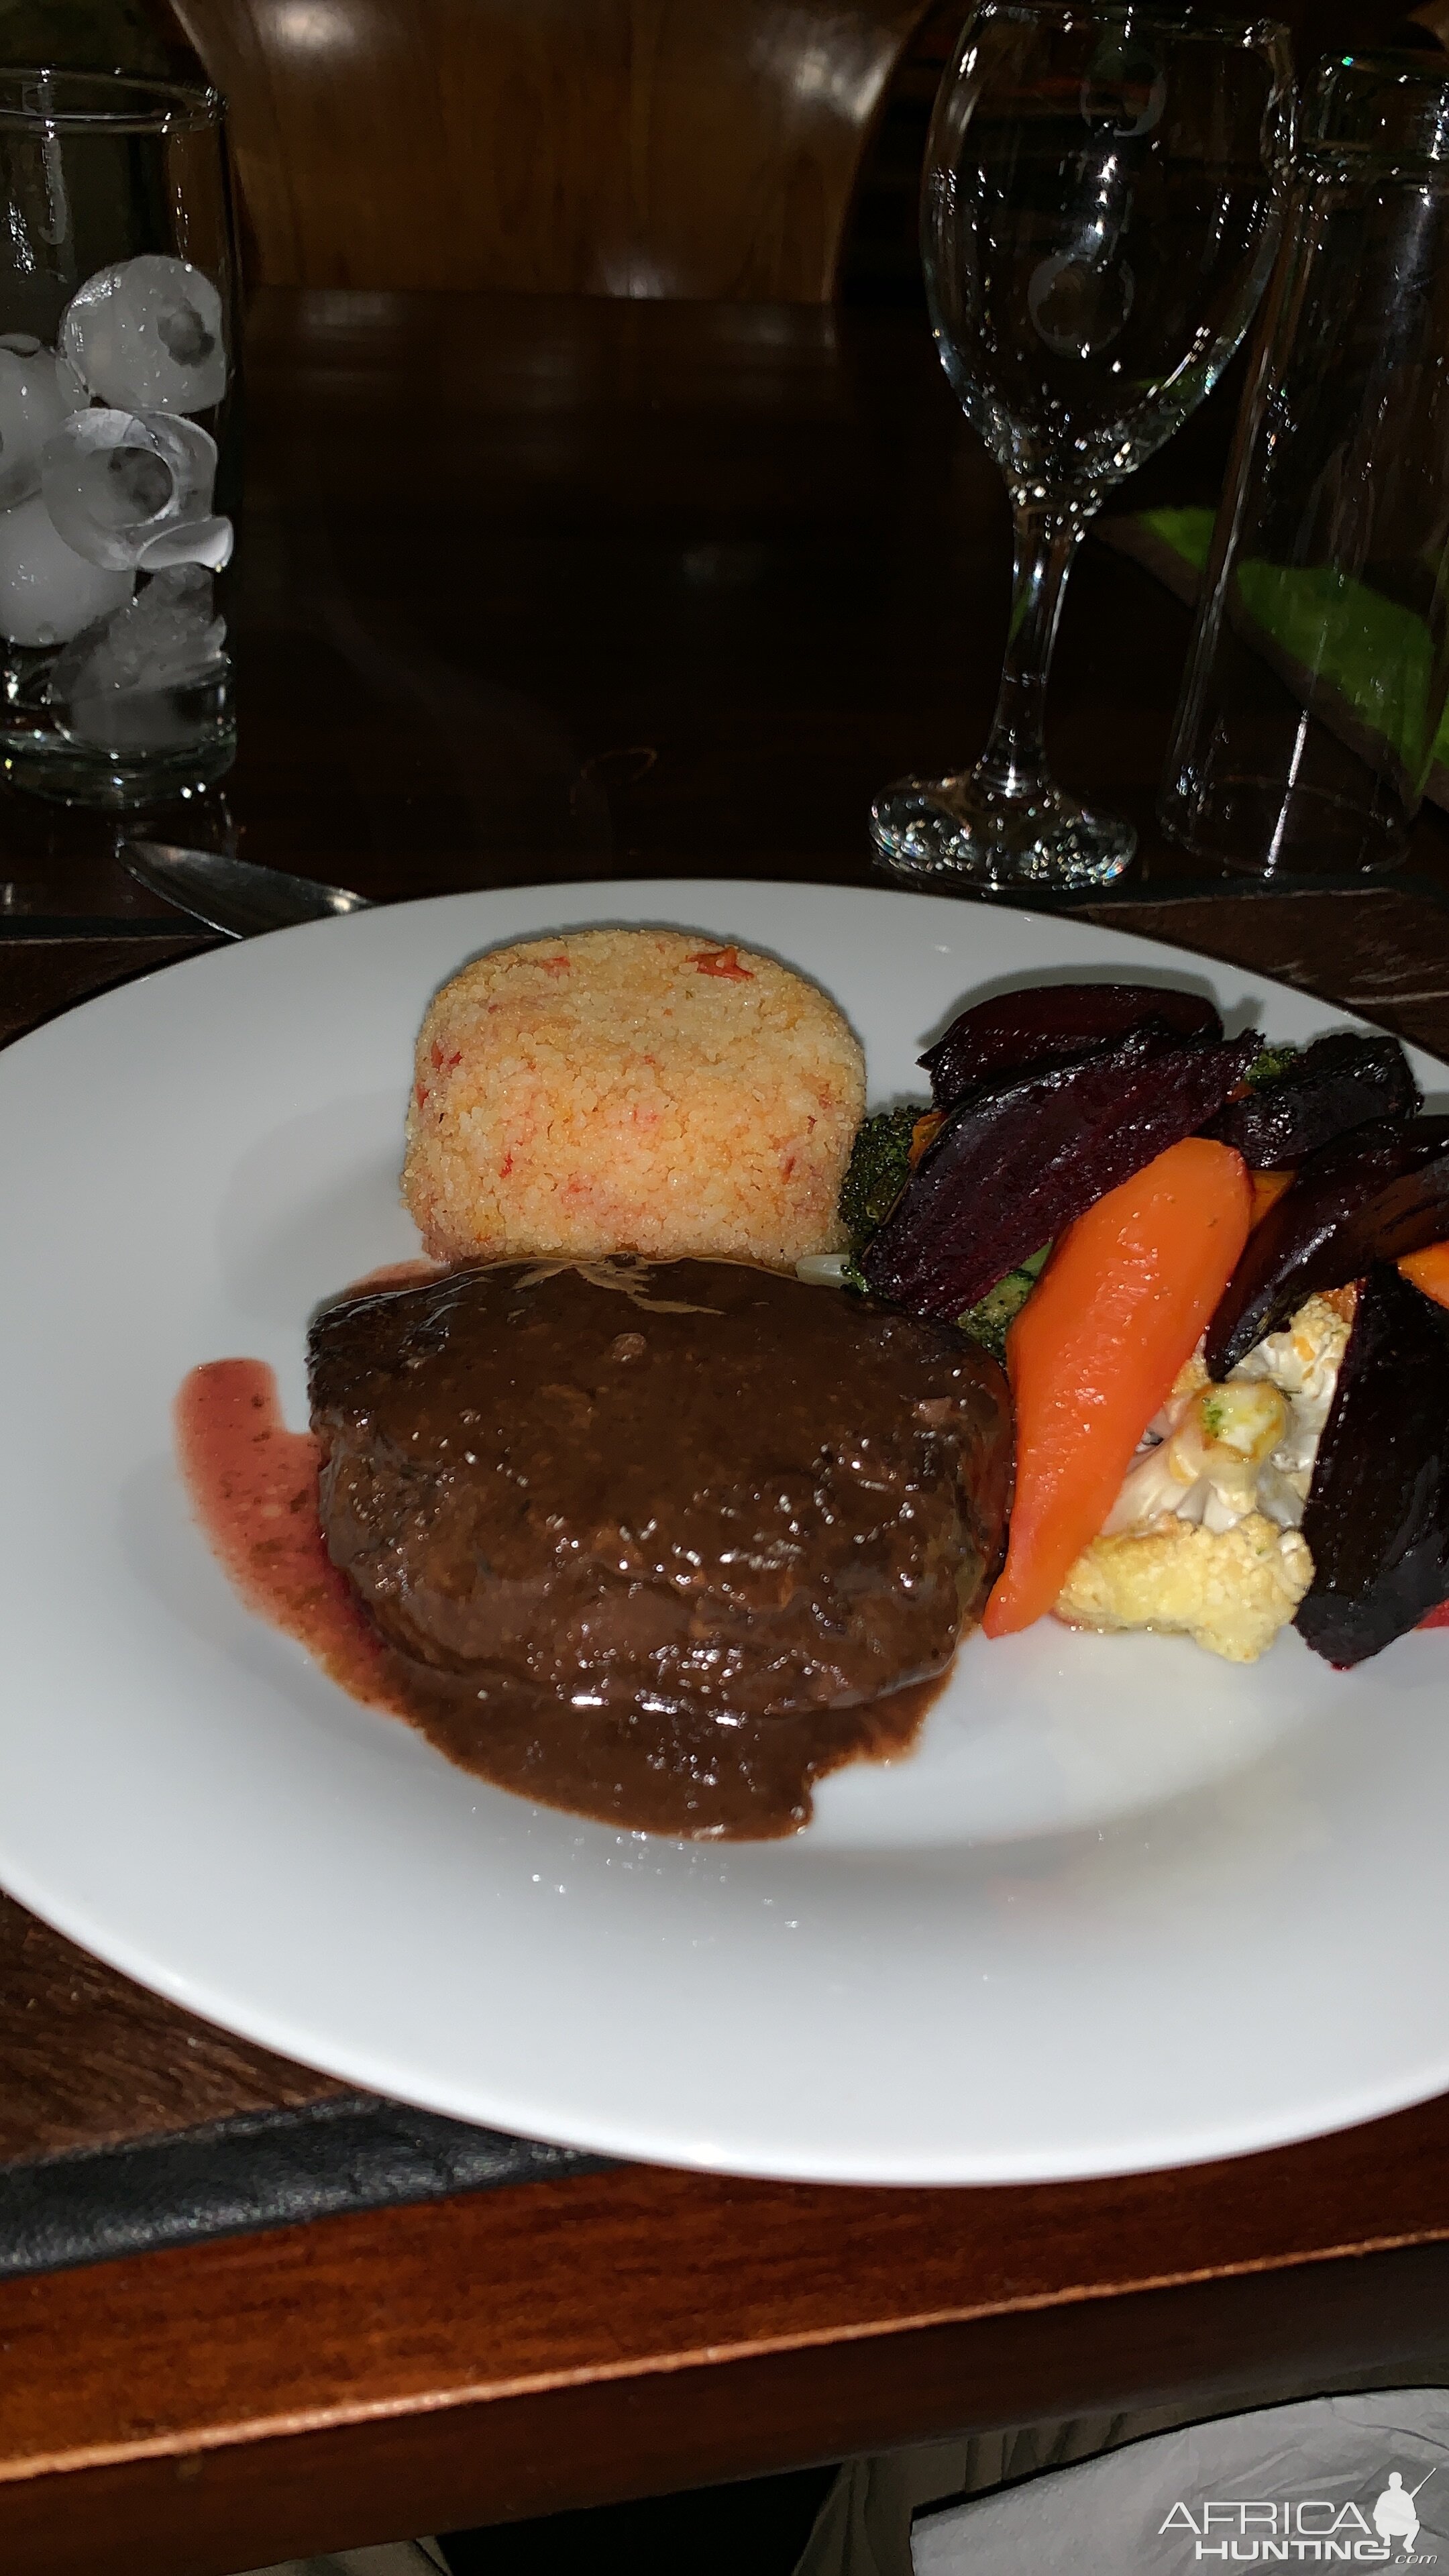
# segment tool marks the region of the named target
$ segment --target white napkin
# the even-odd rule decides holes
[[[1189,2570],[1319,2564],[1449,2567],[1449,2390],[1437,2387],[1315,2399],[1220,2419],[1164,2434],[917,2519],[911,2537],[917,2576],[1137,2576],[1188,2576]]]

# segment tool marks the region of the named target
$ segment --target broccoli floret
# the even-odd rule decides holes
[[[1267,1045],[1248,1067],[1244,1079],[1252,1090],[1271,1084],[1281,1078],[1297,1060],[1302,1050],[1292,1044]]]
[[[1030,1295],[1053,1247],[1049,1243],[998,1282],[976,1306],[957,1318],[960,1329],[1000,1359],[1004,1358],[1007,1329]]]
[[[868,1116],[858,1130],[840,1194],[839,1212],[851,1238],[852,1248],[858,1252],[884,1222],[910,1173],[909,1155],[914,1127],[924,1113],[922,1108],[906,1106]]]

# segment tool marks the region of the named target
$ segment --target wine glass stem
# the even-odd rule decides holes
[[[989,739],[976,771],[977,777],[1000,793],[1027,798],[1050,785],[1044,742],[1045,692],[1068,571],[1085,526],[1086,514],[1078,508],[1022,497],[1013,503],[1015,546],[1011,619],[998,700]]]

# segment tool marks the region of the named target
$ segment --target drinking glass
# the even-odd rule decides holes
[[[43,69],[0,70],[0,757],[11,781],[62,801],[119,808],[157,800],[220,776],[235,755],[224,625],[217,612],[213,579],[232,553],[232,524],[216,503],[233,372],[234,258],[220,97],[208,88]]]
[[[1195,851],[1265,880],[1372,873],[1401,861],[1437,752],[1449,681],[1449,64],[1412,54],[1369,54],[1326,63],[1310,89],[1290,219],[1269,296],[1204,579],[1160,811],[1165,828]]]
[[[1045,688],[1067,572],[1088,520],[1108,490],[1155,451],[1205,397],[1242,339],[1271,270],[1292,158],[1292,63],[1288,34],[1274,22],[1234,23],[1066,0],[981,0],[969,18],[932,116],[923,195],[923,259],[934,338],[952,389],[1007,480],[1015,526],[1015,584],[1000,693],[987,749],[969,773],[896,784],[872,807],[871,838],[889,871],[915,883],[1068,888],[1110,882],[1131,860],[1136,836],[1125,820],[1085,808],[1056,785],[1047,766],[1043,730]]]

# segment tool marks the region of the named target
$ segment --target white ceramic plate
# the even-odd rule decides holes
[[[1343,1015],[1188,955],[1082,925],[908,894],[665,881],[471,895],[356,915],[208,955],[76,1010],[0,1056],[0,1367],[0,1879],[20,1900],[118,1967],[203,2015],[349,2080],[474,2120],[627,2155],[774,2175],[898,2183],[1059,2177],[1148,2167],[1263,2146],[1390,2110],[1448,2085],[1449,1633],[1412,1637],[1343,1678],[1286,1635],[1256,1668],[1231,1668],[1176,1639],[1079,1637],[1049,1624],[1000,1645],[973,1639],[910,1758],[829,1778],[810,1831],[786,1845],[686,1846],[623,1834],[528,1805],[452,1769],[406,1726],[354,1703],[237,1603],[190,1520],[170,1455],[170,1404],[182,1375],[200,1359],[250,1353],[276,1365],[292,1420],[304,1422],[304,1324],[318,1298],[415,1245],[395,1187],[412,1037],[431,989],[480,946],[602,919],[682,923],[778,952],[834,992],[868,1045],[873,1100],[924,1088],[913,1060],[962,996],[994,982],[1087,972],[1212,986],[1229,1019],[1299,1040]]]

